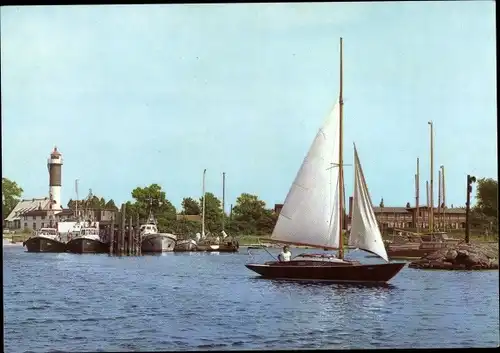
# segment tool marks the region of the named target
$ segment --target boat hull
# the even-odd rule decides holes
[[[174,250],[174,252],[184,252],[197,251],[197,245],[195,241],[193,240],[178,240],[175,245]]]
[[[351,263],[347,262],[309,261],[291,261],[287,262],[271,262],[264,264],[247,264],[246,267],[265,278],[308,281],[313,280],[319,281],[363,283],[386,283],[402,270],[406,263],[368,264]]]
[[[44,252],[59,253],[66,252],[66,244],[57,240],[49,238],[46,238],[42,236],[36,236],[30,238],[23,243],[23,246],[26,246],[28,252]]]
[[[100,241],[95,239],[79,238],[74,238],[68,242],[66,246],[68,252],[79,254],[90,253],[107,253],[109,250],[109,244]]]
[[[148,235],[142,240],[141,245],[141,251],[144,255],[144,253],[157,253],[170,252],[174,251],[176,240],[172,238],[165,235],[159,234],[154,235]]]
[[[239,250],[239,244],[236,242],[224,242],[226,243],[216,244],[198,244],[198,251],[214,252],[231,253],[238,252]]]
[[[415,244],[391,245],[386,248],[389,259],[410,259],[421,258],[426,256],[430,254],[443,248],[449,247],[452,244],[442,243],[419,243],[419,245]]]

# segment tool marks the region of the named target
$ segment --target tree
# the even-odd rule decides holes
[[[87,209],[85,208],[101,210],[105,208],[106,206],[106,202],[104,198],[102,197],[100,198],[94,195],[93,195],[89,198],[84,199],[78,201],[78,208],[81,209]],[[74,200],[70,199],[67,205],[68,208],[73,210],[76,209],[76,200]]]
[[[176,219],[176,210],[170,201],[166,199],[166,195],[165,193],[158,184],[152,184],[144,188],[138,187],[133,190],[131,194],[135,201],[134,203],[130,202],[126,202],[127,214],[135,216],[138,214],[141,219],[147,219],[150,209],[157,220],[159,229],[162,231],[174,232]]]
[[[257,196],[245,193],[243,193],[237,198],[236,203],[232,210],[232,218],[228,226],[232,231],[240,234],[244,232],[248,234],[267,234],[271,233],[277,218],[273,211],[266,209],[265,201],[259,200]]]
[[[3,177],[2,180],[2,219],[5,220],[12,211],[19,201],[21,196],[24,190],[15,182]]]
[[[106,203],[105,204],[104,208],[108,210],[116,210],[114,211],[118,210],[117,206],[115,204],[113,199],[111,199]]]
[[[208,192],[205,195],[206,198],[205,203],[205,223],[206,229],[212,233],[220,233],[222,229],[222,219],[223,213],[221,205],[221,201],[212,193]],[[200,197],[200,205],[203,205],[203,197]]]
[[[491,178],[484,178],[477,180],[476,194],[476,198],[477,202],[475,208],[476,211],[483,214],[488,217],[498,217],[498,182]]]
[[[182,214],[189,215],[199,215],[201,212],[199,203],[191,197],[188,197],[183,199],[182,204],[183,209]]]

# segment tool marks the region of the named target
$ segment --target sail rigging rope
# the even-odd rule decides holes
[[[270,256],[277,261],[279,260],[267,250],[267,247],[263,246],[260,241],[260,238],[258,238],[258,242],[260,246],[261,245]]]

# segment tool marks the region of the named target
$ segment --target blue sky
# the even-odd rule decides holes
[[[185,196],[200,197],[203,168],[207,168],[207,190],[221,196],[221,172],[226,172],[227,208],[242,191],[259,195],[270,207],[283,201],[318,128],[338,97],[339,37],[344,37],[345,163],[353,160],[352,144],[355,140],[373,202],[378,204],[382,196],[386,206],[402,206],[409,201],[414,205],[414,180],[416,157],[420,157],[421,203],[425,203],[425,181],[429,179],[429,119],[435,123],[435,198],[437,203],[438,165],[445,165],[447,204],[464,205],[466,174],[497,178],[496,113],[496,65],[494,1],[475,2],[254,4],[1,7],[2,165],[3,175],[21,184],[26,198],[48,195],[46,159],[55,144],[64,156],[62,197],[64,205],[74,194],[74,179],[79,178],[82,197],[90,187],[95,194],[121,202],[131,199],[131,189],[159,182],[176,208]],[[352,167],[346,167],[346,193],[352,194]]]

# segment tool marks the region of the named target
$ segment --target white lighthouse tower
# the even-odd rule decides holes
[[[49,192],[50,198],[52,202],[50,208],[54,210],[62,210],[61,199],[61,173],[63,161],[62,156],[60,152],[59,153],[56,146],[54,149],[50,155],[47,162],[47,166],[49,173]]]

